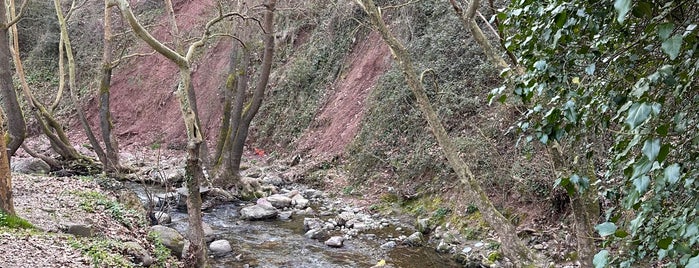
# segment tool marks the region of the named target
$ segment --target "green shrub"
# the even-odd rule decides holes
[[[70,241],[71,248],[72,247],[79,250],[91,260],[94,267],[136,267],[129,259],[119,253],[123,252],[127,249],[122,242],[110,239],[102,239],[89,241],[85,239],[74,239]]]
[[[14,215],[9,215],[4,213],[0,211],[0,227],[6,227],[16,229],[16,228],[31,229],[35,227],[31,224],[31,223],[26,220],[21,218],[21,217]]]

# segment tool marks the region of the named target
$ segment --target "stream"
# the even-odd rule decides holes
[[[255,203],[237,201],[220,205],[203,212],[203,221],[215,231],[213,236],[216,240],[224,239],[229,241],[233,249],[232,253],[209,259],[212,267],[371,267],[384,260],[387,267],[420,267],[461,267],[447,254],[440,254],[436,252],[433,245],[413,246],[403,245],[396,237],[409,235],[414,232],[414,228],[395,219],[381,219],[381,224],[384,228],[369,229],[358,232],[349,239],[345,239],[342,247],[337,248],[326,246],[323,242],[331,236],[344,234],[338,228],[330,229],[326,235],[312,239],[305,236],[304,218],[315,218],[331,221],[338,214],[322,213],[318,215],[303,215],[296,210],[289,219],[273,219],[256,221],[242,220],[240,212],[241,208]],[[173,222],[165,225],[185,234],[187,229],[187,215],[185,211],[170,208],[168,212]],[[331,210],[321,206],[329,203],[342,204],[341,201],[330,202],[326,197],[311,200],[310,207],[316,210]],[[135,183],[127,186],[135,191],[142,201],[148,202],[142,185]],[[164,193],[163,188],[152,187],[148,190],[155,195]],[[394,240],[399,243],[394,247],[382,247],[381,245]],[[378,218],[379,214],[370,216]]]

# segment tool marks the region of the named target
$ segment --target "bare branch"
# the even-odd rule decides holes
[[[186,58],[157,40],[139,23],[132,11],[129,4],[126,0],[111,0],[111,3],[116,3],[116,5],[133,30],[136,35],[147,43],[152,48],[156,51],[174,62],[180,67],[185,67],[190,65]]]
[[[203,46],[207,40],[211,37],[210,30],[211,27],[226,18],[233,17],[238,17],[244,20],[248,18],[236,12],[231,12],[222,15],[209,21],[205,26],[204,33],[200,39],[192,44],[190,46],[185,57],[185,59],[189,61],[193,55],[195,50],[199,47]],[[260,26],[264,33],[264,27]],[[259,24],[259,20],[255,20],[258,22]]]
[[[137,57],[150,56],[155,54],[156,52],[154,49],[152,52],[148,53],[136,53],[130,54],[120,57],[120,59],[113,61],[110,64],[111,68],[114,68],[118,66],[122,61],[132,58]]]
[[[22,17],[25,9],[29,1],[30,0],[24,0],[17,15],[13,18],[8,23],[3,25],[1,21],[0,24],[0,28],[8,28],[12,26],[18,22]],[[11,2],[11,6],[10,8],[14,9],[14,1]]]
[[[420,2],[422,0],[415,0],[401,4],[395,5],[393,5],[381,7],[381,10],[384,10],[395,9],[410,5]]]

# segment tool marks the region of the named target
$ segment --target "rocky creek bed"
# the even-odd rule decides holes
[[[228,202],[204,211],[203,216],[214,267],[370,267],[374,266],[399,267],[463,267],[447,252],[439,253],[424,235],[404,220],[368,212],[365,208],[350,206],[340,198],[332,198],[320,191],[297,185],[283,188],[278,193],[249,202],[240,201]],[[158,213],[163,225],[183,233],[187,231],[187,215],[181,202],[183,195],[164,192],[159,188],[149,187],[160,207],[170,208],[163,214]],[[134,184],[130,186],[145,202],[149,202],[142,185]],[[229,244],[221,250],[217,244]],[[207,191],[202,194],[206,200]]]
[[[248,168],[243,173],[243,181],[256,183],[259,189],[258,197],[246,202],[230,197],[230,193],[215,188],[203,187],[201,193],[204,200],[203,218],[211,264],[215,267],[514,267],[500,255],[498,239],[491,233],[485,234],[482,240],[466,240],[456,229],[446,224],[437,226],[428,218],[415,219],[395,211],[383,213],[365,206],[355,205],[352,200],[284,180],[279,172],[283,167]],[[134,246],[120,246],[115,248],[140,248],[153,249],[143,236],[148,230],[126,228],[107,213],[119,206],[108,193],[94,192],[100,188],[120,189],[116,194],[120,203],[153,204],[156,210],[150,231],[160,234],[160,240],[176,256],[181,255],[187,245],[183,235],[188,228],[185,200],[187,191],[182,188],[175,189],[158,186],[161,181],[173,182],[181,180],[182,170],[173,162],[158,170],[142,169],[137,176],[150,179],[149,183],[122,182],[110,181],[116,185],[104,185],[105,180],[90,178],[51,178],[20,176],[15,187],[20,215],[29,219],[43,230],[58,234],[62,240],[83,242],[62,234],[87,237],[106,237],[117,241],[130,241]],[[559,241],[543,232],[532,231],[527,242],[533,248],[549,256],[568,255]],[[95,262],[83,257],[66,259],[73,264],[55,266],[80,267]],[[57,228],[64,225],[70,227],[74,221],[89,229],[88,234]],[[24,246],[10,233],[0,245],[19,248]],[[145,263],[152,256],[145,254],[128,254],[134,263]],[[21,259],[4,257],[0,263],[16,265]],[[555,267],[578,267],[570,260],[559,262]],[[101,214],[85,214],[93,204],[101,209]],[[79,256],[78,252],[62,244],[61,251]],[[43,204],[42,200],[60,200]],[[141,235],[122,235],[129,232]]]

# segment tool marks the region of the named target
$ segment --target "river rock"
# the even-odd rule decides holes
[[[394,241],[389,241],[385,243],[380,246],[381,249],[392,249],[396,247],[397,245],[398,244]]]
[[[173,207],[182,208],[186,208],[186,198],[180,198],[179,194],[175,192],[167,192],[169,193],[164,193],[156,194],[154,200],[157,208]]]
[[[344,237],[340,236],[333,236],[324,242],[324,244],[330,247],[333,247],[338,248],[343,246]]]
[[[251,220],[260,220],[273,218],[277,216],[278,212],[274,207],[263,205],[258,204],[250,206],[241,209],[240,213],[242,219]]]
[[[172,222],[171,217],[168,213],[161,211],[157,211],[155,212],[154,212],[153,216],[158,225],[167,224],[168,224]]]
[[[13,158],[11,164],[11,171],[24,174],[48,174],[51,169],[49,165],[44,161],[40,159],[36,158]]]
[[[232,248],[230,244],[227,240],[217,240],[212,242],[209,246],[209,248],[214,255],[219,256],[224,255],[230,252],[232,252]]]
[[[284,185],[284,181],[280,176],[276,175],[267,175],[262,178],[261,182],[265,184],[273,185],[279,187],[283,185]]]
[[[427,218],[421,218],[423,219],[418,219],[416,222],[416,226],[417,230],[423,234],[426,234],[430,232],[432,227],[429,219]]]
[[[443,240],[441,240],[437,246],[436,249],[437,252],[442,253],[449,253],[452,249],[453,247],[447,243]]]
[[[176,189],[177,193],[181,195],[182,196],[186,197],[189,195],[189,191],[187,187],[181,187]],[[201,187],[200,187],[199,191],[202,196],[210,191],[210,188],[205,186]]]
[[[421,232],[415,232],[404,240],[404,244],[411,246],[421,246],[423,243],[423,236]]]
[[[268,196],[266,199],[276,208],[285,208],[291,206],[292,202],[292,199],[287,196],[280,194],[273,194],[275,195]]]
[[[204,222],[202,223],[202,227],[204,234],[206,242],[210,242],[214,240],[215,238],[215,233],[212,227],[208,224]]]
[[[318,190],[312,189],[308,189],[304,191],[304,196],[310,199],[317,198],[323,197],[322,196],[322,192]]]
[[[133,258],[135,264],[139,264],[144,267],[147,267],[154,263],[154,259],[150,255],[146,249],[139,244],[135,242],[124,242],[124,246],[126,250],[127,254]]]
[[[291,219],[293,212],[291,211],[283,211],[285,212],[280,212],[278,215],[278,219],[280,220],[287,221]]]
[[[95,232],[95,231],[92,225],[88,224],[74,223],[64,223],[63,226],[63,231],[68,234],[71,234],[77,237],[90,237],[94,236]]]
[[[335,219],[338,225],[343,226],[350,228],[352,227],[353,222],[350,223],[352,224],[346,224],[349,222],[355,219],[356,217],[354,213],[352,212],[342,211]]]
[[[172,255],[179,257],[181,256],[184,248],[184,237],[177,231],[175,229],[160,225],[157,225],[150,227],[150,231],[156,234],[156,235],[160,240],[164,246],[171,250]]]
[[[322,229],[323,225],[323,221],[317,218],[304,218],[304,231],[306,231],[316,229]]]
[[[310,229],[303,235],[306,237],[310,239],[317,239],[323,236],[324,234],[324,232],[320,229]]]
[[[368,229],[368,227],[366,223],[362,222],[354,222],[354,225],[353,223],[352,228],[358,231],[363,231]]]
[[[309,200],[307,199],[303,196],[299,194],[297,194],[292,197],[292,204],[295,208],[300,209],[305,209],[307,206],[308,208]]]

